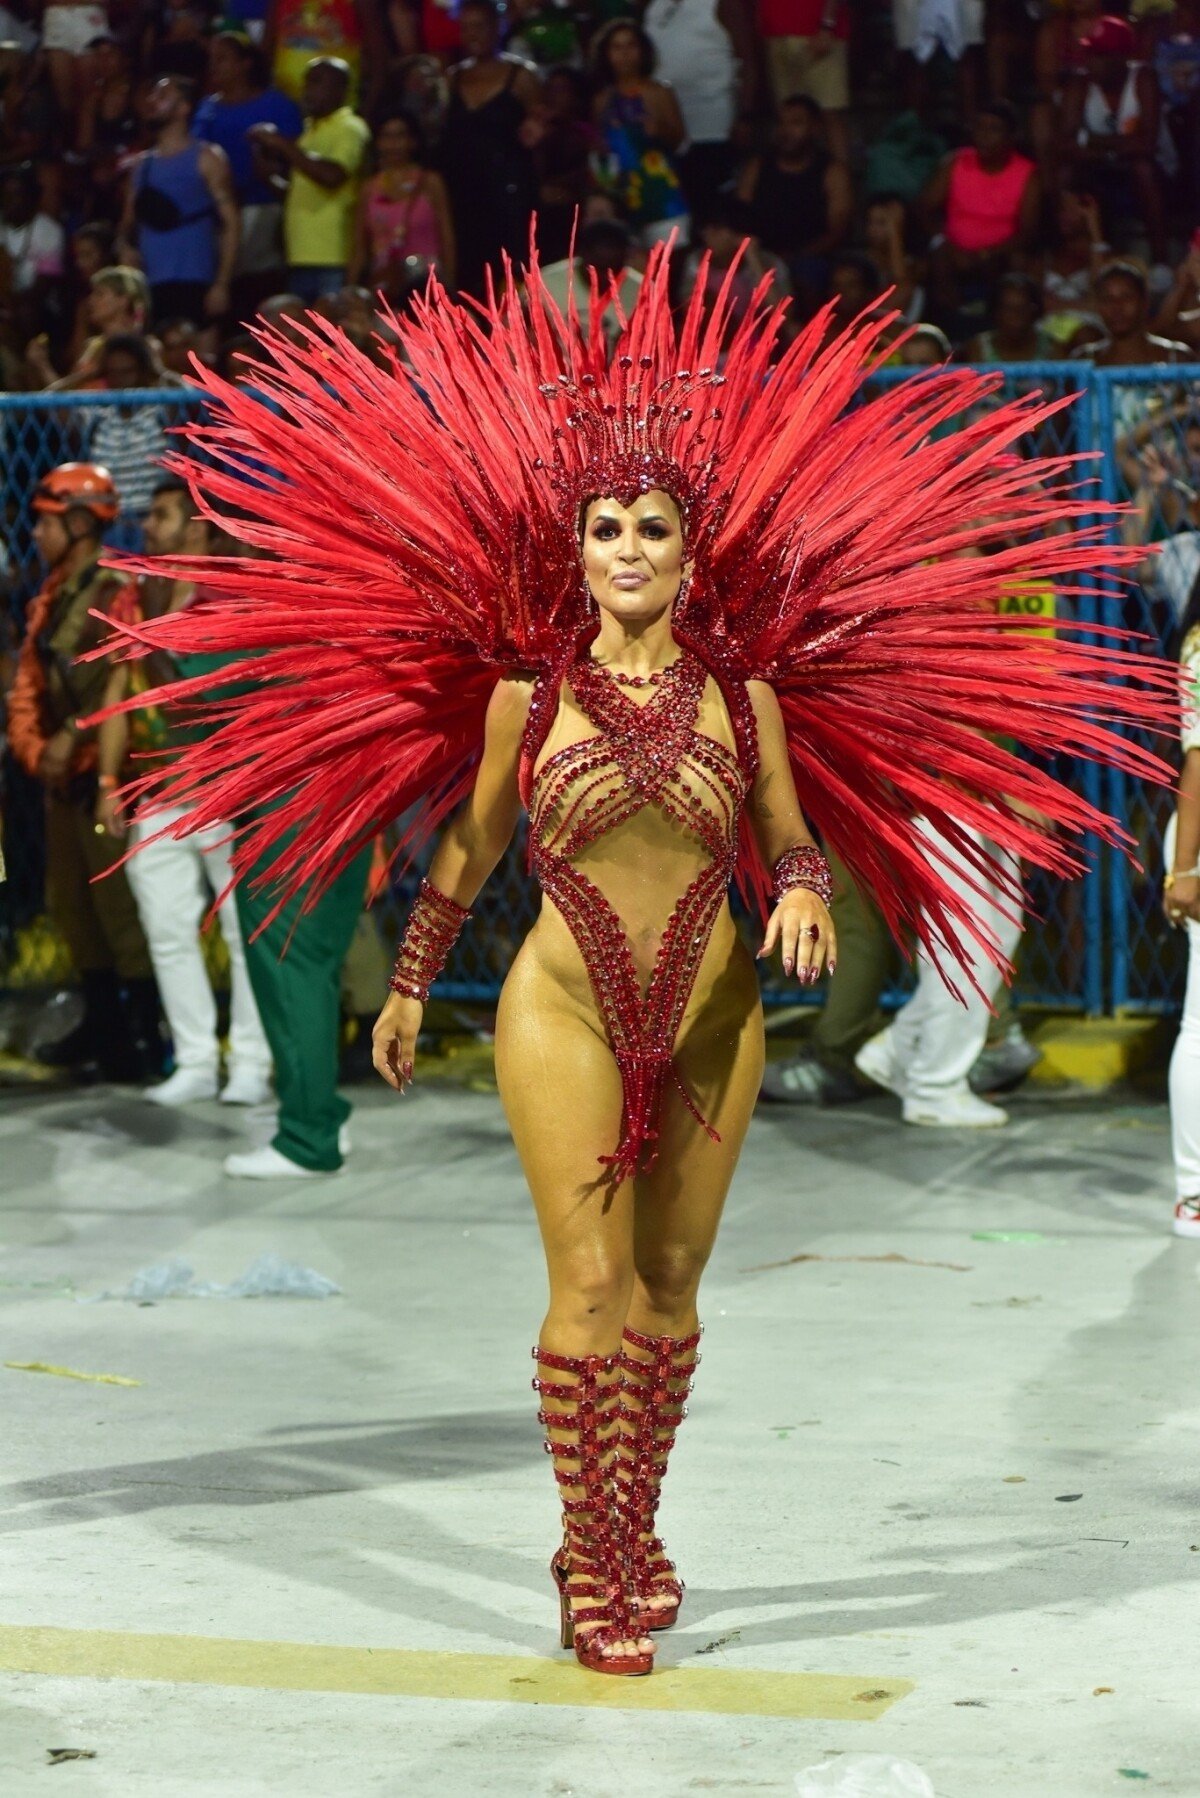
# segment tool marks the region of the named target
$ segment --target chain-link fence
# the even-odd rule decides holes
[[[1156,568],[1148,559],[1143,586],[1113,592],[1100,606],[1107,620],[1130,624],[1171,652],[1181,586],[1200,564],[1200,366],[1100,370],[1083,363],[1044,362],[996,368],[1004,383],[994,402],[1033,391],[1076,399],[1028,440],[1029,453],[1069,456],[1102,497],[1136,501],[1126,528],[1148,543],[1174,539]],[[1182,989],[1178,945],[1158,910],[1162,836],[1171,805],[1169,794],[1087,766],[1066,765],[1054,770],[1126,821],[1139,846],[1139,865],[1094,850],[1090,872],[1074,883],[1034,874],[1030,888],[1032,917],[1018,960],[1018,998],[1094,1013],[1121,1008],[1157,1009],[1175,1004]],[[126,502],[110,541],[134,547],[168,429],[203,406],[195,393],[165,388],[116,394],[0,395],[5,467],[3,589],[9,674],[27,605],[42,580],[31,536],[30,499],[41,475],[66,459],[105,460]],[[40,789],[5,757],[3,804],[8,885],[0,888],[0,986],[46,985],[69,973],[64,953],[45,923]],[[511,959],[535,915],[538,894],[526,874],[522,832],[481,897],[438,990],[448,1000],[493,1002]],[[399,876],[374,907],[379,931],[390,945],[397,938],[420,875],[415,870]],[[1073,602],[1061,595],[1037,597],[1037,619],[1050,628],[1049,612]],[[795,999],[795,988],[766,972],[765,997]],[[1013,607],[1030,610],[1030,594],[1014,590]],[[911,378],[915,371],[887,371],[880,382]]]
[[[97,393],[0,394],[0,440],[4,469],[3,526],[0,542],[0,709],[10,684],[28,605],[44,579],[33,539],[32,497],[41,477],[64,461],[86,460],[104,463],[114,475],[123,509],[105,539],[114,547],[137,549],[141,546],[141,522],[161,474],[160,461],[169,446],[169,431],[201,410],[202,402],[191,389],[167,387]],[[44,922],[43,796],[40,787],[4,752],[0,788],[7,883],[0,885],[0,985],[44,985],[70,974],[65,950]]]
[[[1102,465],[1104,498],[1128,503],[1133,508],[1121,527],[1126,541],[1145,544],[1148,552],[1136,585],[1110,596],[1112,618],[1161,645],[1168,656],[1178,654],[1178,623],[1200,571],[1200,366],[1155,365],[1094,370],[1093,389],[1097,438],[1105,449]],[[1126,822],[1138,845],[1135,861],[1112,855],[1105,870],[1109,1003],[1113,1009],[1157,1010],[1177,1005],[1182,992],[1185,951],[1182,934],[1166,925],[1160,906],[1163,835],[1173,807],[1172,794],[1109,769],[1105,782],[1105,806]]]
[[[1027,879],[1029,924],[1017,952],[1017,999],[1098,1014],[1105,1006],[1105,963],[1103,871],[1092,843],[1093,868],[1081,880],[1067,881],[1033,869]],[[1091,479],[1097,497],[1101,486],[1098,466],[1080,459],[1096,446],[1095,412],[1089,364],[1048,361],[990,368],[986,372],[1000,375],[1002,383],[990,399],[942,429],[951,430],[1013,399],[1039,393],[1048,400],[1069,398],[1073,401],[1027,437],[1023,446],[1029,455],[1070,458],[1078,464],[1078,479]],[[1007,605],[1030,616],[1031,624],[1051,628],[1055,618],[1066,618],[1068,605],[1085,604],[1062,592],[1035,591],[1015,580]],[[1079,789],[1094,804],[1102,799],[1102,772],[1092,765],[1065,761],[1051,771]],[[880,386],[915,377],[915,370],[889,370],[877,377]]]

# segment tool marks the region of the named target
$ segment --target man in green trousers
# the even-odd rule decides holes
[[[279,1125],[270,1145],[225,1157],[225,1174],[250,1178],[302,1178],[339,1171],[347,1148],[345,1126],[352,1108],[338,1092],[341,969],[363,907],[371,856],[367,847],[336,880],[311,911],[301,914],[299,898],[290,901],[261,934],[257,934],[273,903],[270,892],[257,892],[244,880],[237,888],[238,910],[249,974],[262,1024],[273,1054]]]

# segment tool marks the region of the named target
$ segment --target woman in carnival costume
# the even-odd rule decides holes
[[[1066,876],[1080,871],[1086,835],[1128,848],[1127,833],[1006,743],[1043,757],[1093,757],[1157,779],[1167,770],[1121,729],[1171,726],[1177,677],[1080,621],[1049,638],[1015,629],[996,599],[1017,574],[1087,596],[1097,575],[1141,554],[1110,546],[1095,502],[1068,484],[1070,464],[1017,453],[1062,402],[985,405],[1000,381],[963,369],[938,371],[853,406],[863,382],[892,352],[892,319],[865,316],[830,344],[823,314],[781,350],[783,314],[763,288],[735,326],[729,285],[714,305],[702,282],[679,321],[669,308],[667,252],[658,249],[619,339],[550,301],[536,266],[481,309],[456,306],[434,281],[380,365],[316,316],[286,336],[264,327],[253,391],[204,376],[213,421],[188,428],[195,454],[174,459],[205,510],[257,554],[204,565],[205,604],[125,631],[126,650],[246,652],[207,701],[204,680],[172,688],[220,726],[142,786],[141,806],[187,807],[190,828],[242,816],[234,870],[278,899],[314,902],[380,828],[416,806],[405,850],[445,825],[409,921],[373,1044],[377,1069],[398,1093],[413,1081],[424,1001],[524,810],[543,907],[505,982],[495,1029],[499,1089],[537,1211],[551,1283],[534,1376],[564,1519],[552,1566],[565,1645],[596,1672],[648,1673],[652,1636],[676,1620],[684,1586],[656,1531],[659,1494],[699,1354],[696,1296],[759,1087],[764,1037],[757,982],[728,908],[731,882],[766,922],[760,954],[781,950],[786,973],[808,982],[835,960],[827,864],[809,825],[838,853],[902,939],[918,939],[954,980],[1001,947],[939,864],[937,839],[1019,909],[1013,856]]]

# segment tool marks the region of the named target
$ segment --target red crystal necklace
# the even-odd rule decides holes
[[[666,677],[673,674],[678,669],[685,658],[682,651],[675,661],[648,675],[638,675],[628,674],[614,665],[601,663],[592,658],[592,665],[620,685],[634,689],[645,689],[659,686]]]

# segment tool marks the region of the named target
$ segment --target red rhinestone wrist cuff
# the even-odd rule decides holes
[[[821,850],[811,844],[787,850],[777,860],[772,871],[775,902],[779,903],[788,892],[802,888],[812,891],[828,907],[832,896],[832,878],[828,861]]]
[[[398,951],[395,967],[389,985],[391,991],[417,1000],[423,1005],[427,1002],[430,989],[440,973],[470,913],[437,889],[428,880],[423,880]]]

